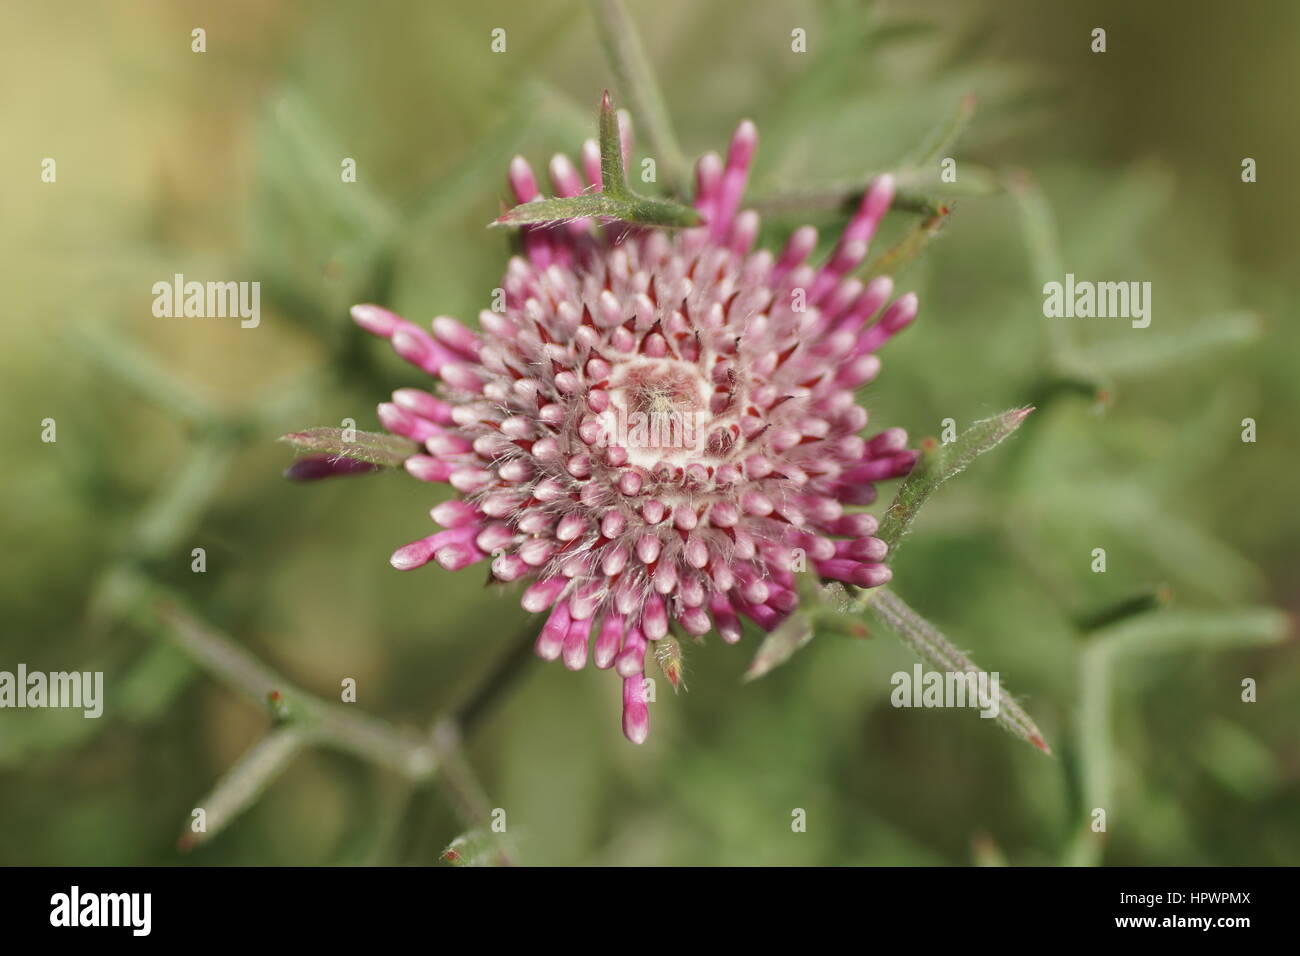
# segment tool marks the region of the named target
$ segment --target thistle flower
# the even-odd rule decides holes
[[[623,679],[623,731],[636,744],[649,732],[644,675],[647,650],[668,636],[671,621],[697,639],[715,629],[728,644],[740,640],[742,617],[769,631],[795,609],[797,570],[870,589],[891,578],[874,516],[853,509],[875,500],[875,482],[905,475],[916,459],[896,427],[862,438],[869,417],[854,395],[881,371],[876,351],[917,315],[915,294],[894,299],[889,277],[853,278],[894,195],[890,176],[875,179],[824,265],[809,264],[818,236],[810,225],[794,231],[780,255],[754,250],[759,217],[739,208],[758,138],[748,120],[735,131],[725,161],[712,152],[698,160],[693,204],[704,225],[672,232],[591,218],[522,227],[522,254],[510,259],[503,281],[503,310],[480,313],[481,334],[443,316],[428,331],[377,305],[357,305],[352,318],[438,382],[437,393],[405,387],[377,409],[384,428],[424,447],[405,461],[406,470],[421,481],[450,483],[458,495],[432,508],[432,519],[445,529],[398,548],[390,561],[403,571],[434,561],[452,571],[487,560],[495,581],[527,583],[521,605],[546,617],[536,642],[537,655],[572,668],[612,668]],[[578,168],[561,154],[548,170],[556,195],[567,198],[603,188],[600,149],[588,140]],[[510,164],[508,182],[520,204],[540,199],[537,178],[520,156]],[[628,152],[632,130],[622,115],[621,146]]]

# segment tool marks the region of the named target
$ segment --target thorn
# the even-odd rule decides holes
[[[1052,751],[1040,735],[1034,734],[1029,737],[1029,742],[1032,744],[1048,756],[1053,756]]]

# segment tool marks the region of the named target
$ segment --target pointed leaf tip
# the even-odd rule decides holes
[[[790,659],[794,653],[811,641],[814,635],[813,623],[808,613],[802,608],[792,613],[764,638],[742,678],[746,682],[758,679]]]
[[[962,471],[981,455],[994,448],[1014,432],[1035,407],[1029,406],[1012,410],[974,423],[952,442],[940,445],[930,438],[921,442],[922,454],[903,483],[882,520],[877,535],[889,545],[892,554],[926,500],[943,483]]]

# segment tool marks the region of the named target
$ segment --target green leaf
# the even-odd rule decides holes
[[[407,439],[384,433],[353,431],[330,427],[319,427],[282,436],[280,440],[290,443],[300,450],[330,454],[340,457],[386,467],[400,467],[404,461],[418,450],[416,443]]]
[[[1259,801],[1277,791],[1287,778],[1281,758],[1256,736],[1237,724],[1221,719],[1211,720],[1196,749],[1196,758],[1202,769],[1222,786],[1242,800]]]
[[[933,626],[886,587],[874,589],[871,609],[920,656],[938,670],[947,673],[969,673],[978,675],[986,673],[961,651],[954,646]],[[1037,726],[1011,695],[1002,688],[999,681],[996,720],[1011,733],[1050,755],[1050,750]]]
[[[1081,353],[1086,360],[1112,375],[1130,375],[1185,361],[1208,357],[1218,357],[1224,348],[1246,344],[1259,338],[1262,327],[1259,316],[1249,311],[1238,311],[1215,316],[1187,328],[1156,328],[1144,330],[1141,335],[1123,337],[1122,341],[1104,342],[1088,347]]]
[[[808,644],[817,633],[830,633],[857,638],[867,637],[867,629],[861,618],[848,612],[851,608],[850,599],[843,585],[837,582],[822,585],[813,573],[806,571],[795,575],[796,588],[800,601],[797,610],[765,637],[743,677],[745,681],[757,679],[788,660],[800,649]]]
[[[923,444],[921,454],[883,518],[877,536],[887,542],[892,552],[906,533],[921,507],[938,486],[965,469],[979,456],[995,447],[1014,432],[1034,408],[1026,407],[1012,410],[975,423],[950,444],[942,446],[930,438]]]
[[[594,216],[620,218],[630,212],[629,204],[605,193],[594,193],[573,197],[536,200],[515,206],[493,222],[491,226],[558,223]]]
[[[208,398],[197,393],[190,384],[179,379],[156,358],[140,346],[115,333],[103,321],[87,321],[76,324],[65,341],[106,372],[110,373],[145,398],[171,413],[192,422],[209,423],[219,420],[219,412]]]
[[[138,514],[131,536],[131,548],[140,556],[157,557],[170,551],[198,524],[222,485],[234,456],[234,446],[218,437],[209,437],[199,443]]]
[[[1093,639],[1104,644],[1109,654],[1146,654],[1199,649],[1213,650],[1238,648],[1279,643],[1286,639],[1290,626],[1289,618],[1284,612],[1270,607],[1251,607],[1224,611],[1210,611],[1195,609],[1170,610],[1129,619],[1098,632]]]
[[[800,607],[765,637],[744,675],[742,680],[749,681],[759,678],[791,658],[795,652],[810,642],[814,635],[814,630],[811,615]]]
[[[622,158],[621,140],[616,114],[607,90],[602,97],[599,126],[602,176],[601,192],[566,198],[539,199],[515,206],[493,222],[490,226],[510,226],[557,223],[592,217],[617,220],[635,224],[675,228],[696,226],[703,220],[694,208],[669,200],[639,195],[630,190],[626,183]]]
[[[363,180],[353,183],[342,184],[336,158],[349,153],[335,140],[307,97],[296,91],[283,94],[271,107],[271,118],[277,136],[279,171],[290,180],[306,184],[311,201],[324,205],[345,215],[356,228],[364,227],[379,232],[390,232],[398,217],[393,207]]]
[[[623,163],[621,134],[616,113],[610,96],[607,90],[602,95],[599,119],[599,144],[601,160],[602,188],[607,194],[622,195],[631,194],[627,187]]]

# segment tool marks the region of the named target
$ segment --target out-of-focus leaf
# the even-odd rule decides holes
[[[1187,650],[1217,650],[1279,643],[1285,639],[1291,626],[1289,617],[1282,611],[1267,607],[1252,607],[1224,611],[1181,609],[1172,609],[1127,620],[1098,632],[1093,639],[1104,643],[1111,654],[1149,654]]]
[[[1188,589],[1203,591],[1224,602],[1240,599],[1241,594],[1259,593],[1263,585],[1262,577],[1254,565],[1228,544],[1195,523],[1168,511],[1141,488],[1123,482],[1096,482],[1080,499],[1097,516],[1100,523],[1149,555],[1180,593]]]
[[[291,158],[290,166],[298,179],[308,181],[319,202],[324,200],[330,208],[344,212],[355,223],[377,231],[389,231],[397,218],[389,204],[360,178],[355,182],[342,182],[337,158],[349,155],[332,138],[306,98],[294,91],[283,95],[272,107],[272,119],[279,134],[279,141]]]
[[[1223,348],[1246,344],[1258,338],[1262,329],[1259,317],[1251,312],[1240,311],[1223,314],[1200,322],[1188,328],[1163,328],[1155,324],[1133,336],[1123,336],[1122,342],[1114,339],[1093,344],[1082,351],[1085,359],[1111,375],[1129,375],[1204,357],[1215,358]]]
[[[121,701],[118,710],[121,717],[132,722],[144,722],[158,717],[174,704],[182,692],[199,674],[197,666],[173,645],[164,641],[157,641],[134,663],[131,669],[114,689],[114,696]]]
[[[1098,196],[1090,207],[1088,216],[1070,230],[1066,247],[1071,270],[1079,274],[1087,270],[1119,266],[1123,260],[1119,259],[1114,239],[1116,235],[1139,237],[1144,229],[1168,208],[1177,188],[1173,175],[1167,167],[1156,162],[1141,162],[1130,167],[1114,180],[1115,185]],[[1059,272],[1053,277],[1062,282],[1064,275]]]
[[[152,402],[174,414],[191,421],[210,422],[218,417],[209,399],[196,394],[190,385],[179,380],[156,359],[137,346],[110,331],[110,327],[102,322],[86,322],[79,325],[67,338],[68,343],[79,350],[94,363]]]
[[[1285,776],[1277,758],[1264,743],[1241,726],[1222,719],[1217,719],[1211,722],[1199,741],[1195,752],[1203,769],[1223,786],[1241,798],[1255,800],[1263,799],[1274,792]]]

